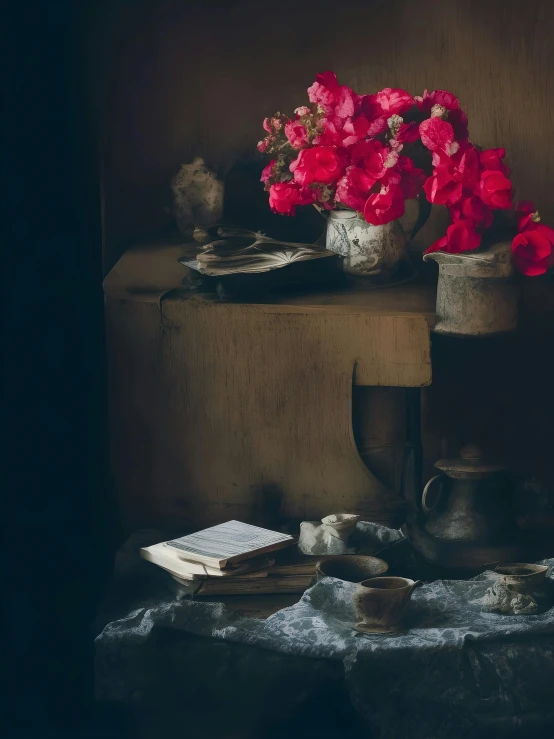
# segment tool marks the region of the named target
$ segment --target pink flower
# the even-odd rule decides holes
[[[510,209],[512,197],[512,185],[509,179],[501,172],[497,170],[486,170],[481,173],[481,179],[479,185],[479,193],[482,200],[486,205],[493,209]]]
[[[308,90],[308,96],[310,101],[319,105],[325,110],[331,111],[335,105],[337,97],[337,91],[339,87],[338,81],[336,76],[332,71],[327,71],[316,75],[316,80]]]
[[[294,110],[296,117],[299,118],[306,115],[310,115],[311,111],[309,107],[305,106],[301,106],[297,108]]]
[[[508,176],[510,171],[502,161],[506,154],[506,150],[503,148],[492,148],[479,152],[479,158],[482,169],[487,170],[493,170],[500,171],[503,175]]]
[[[398,159],[398,153],[392,150],[387,146],[381,142],[375,139],[361,141],[353,146],[350,152],[350,157],[353,164],[362,167],[375,181],[382,178],[386,174],[387,170],[395,165]]]
[[[552,263],[554,235],[554,230],[547,227],[542,227],[547,230],[545,233],[538,229],[530,229],[516,235],[512,242],[512,258],[515,265],[519,271],[528,276],[537,276],[545,273]],[[551,231],[553,235],[549,239],[548,231]]]
[[[452,125],[438,117],[432,117],[422,122],[419,127],[419,133],[423,144],[431,151],[443,150],[448,154],[454,153],[457,149]]]
[[[294,215],[295,209],[297,205],[304,205],[313,202],[314,198],[314,193],[305,188],[301,188],[294,182],[288,182],[286,183],[280,183],[272,184],[269,189],[269,203],[273,212],[283,215]]]
[[[278,113],[273,116],[274,117],[268,118],[266,117],[263,122],[263,128],[270,134],[276,135],[280,131],[283,126],[283,121],[287,122],[288,118],[282,114]]]
[[[329,185],[335,182],[343,174],[345,167],[335,148],[328,146],[317,146],[315,147],[301,150],[296,160],[290,164],[290,171],[294,173],[294,177],[295,181],[304,186],[314,183],[327,184]]]
[[[401,217],[404,213],[405,208],[403,192],[399,184],[387,184],[382,187],[379,193],[371,194],[366,201],[363,212],[365,220],[372,225],[384,225]]]
[[[269,163],[262,171],[261,177],[260,179],[263,183],[267,184],[269,179],[273,174],[273,168],[276,163],[276,159],[272,159]]]
[[[341,203],[359,212],[362,212],[371,188],[376,181],[362,169],[354,166],[348,167],[344,176],[338,181],[337,186],[335,199]]]
[[[306,129],[302,124],[295,120],[285,123],[285,134],[291,145],[292,146],[297,149],[301,149],[309,144]]]
[[[257,147],[258,151],[262,153],[264,153],[270,145],[272,143],[273,139],[270,135],[264,139],[258,142]]]
[[[475,249],[480,245],[482,236],[474,231],[473,222],[465,220],[457,220],[448,227],[446,235],[435,242],[427,249],[425,253],[431,253],[437,251],[443,251],[455,254]]]
[[[344,85],[339,85],[336,76],[333,72],[326,72],[316,75],[316,80],[308,90],[308,96],[311,102],[318,104],[325,112],[333,114],[342,118],[346,118],[354,115],[358,106],[358,96],[348,87]]]

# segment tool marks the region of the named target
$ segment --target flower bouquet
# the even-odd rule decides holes
[[[512,261],[519,271],[528,276],[543,275],[554,262],[554,229],[543,224],[533,203],[524,201],[514,205],[509,170],[504,162],[506,151],[502,148],[482,149],[469,141],[468,118],[451,92],[439,90],[413,97],[402,89],[386,88],[375,94],[359,95],[346,85],[340,85],[333,72],[318,74],[308,91],[309,105],[297,108],[292,118],[278,112],[263,121],[266,137],[258,143],[258,150],[271,156],[271,161],[263,170],[261,178],[269,195],[269,205],[276,214],[293,215],[297,206],[312,204],[323,212],[350,209],[371,226],[383,226],[398,220],[405,212],[405,201],[423,194],[429,203],[448,207],[451,221],[445,234],[427,249],[427,253],[438,251],[456,254],[477,249],[487,233],[492,234],[496,228],[512,227]]]

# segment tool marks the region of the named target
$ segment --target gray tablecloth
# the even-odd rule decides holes
[[[140,702],[148,694],[163,695],[163,683],[171,681],[171,695],[179,694],[177,656],[181,648],[183,671],[187,670],[192,635],[201,638],[204,645],[234,644],[248,655],[249,669],[243,674],[228,652],[222,652],[214,675],[209,675],[214,693],[228,691],[226,684],[232,677],[234,688],[246,695],[252,688],[247,672],[258,671],[266,677],[273,674],[262,666],[279,664],[279,676],[287,675],[287,659],[301,686],[342,677],[351,702],[369,730],[367,735],[380,739],[432,739],[473,737],[517,730],[543,730],[554,725],[554,609],[533,616],[503,616],[484,613],[478,601],[490,583],[491,574],[485,573],[469,581],[437,580],[415,590],[405,617],[405,631],[398,635],[362,635],[352,629],[355,619],[351,599],[354,585],[328,577],[307,591],[298,604],[278,612],[265,621],[241,617],[228,611],[222,604],[196,601],[180,597],[170,577],[147,563],[126,591],[120,589],[110,608],[120,616],[107,622],[96,641],[98,698],[102,700]],[[203,662],[198,640],[195,655]],[[547,560],[551,576],[554,560]],[[245,680],[241,689],[236,682]]]

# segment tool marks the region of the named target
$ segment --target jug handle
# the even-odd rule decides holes
[[[410,595],[416,588],[421,587],[424,585],[424,582],[420,580],[416,580],[418,581],[414,581],[412,585],[410,587]]]
[[[422,229],[429,217],[431,212],[432,204],[428,201],[424,192],[420,192],[418,196],[419,210],[418,218],[410,234],[410,239],[413,239],[418,232]]]
[[[427,515],[435,509],[440,499],[442,492],[442,475],[436,475],[428,481],[424,488],[422,496],[422,508],[425,514]],[[428,501],[428,496],[432,487],[438,480],[440,482],[434,502]]]

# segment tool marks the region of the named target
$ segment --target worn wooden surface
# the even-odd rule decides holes
[[[201,154],[209,164],[224,170],[253,157],[252,172],[236,173],[228,186],[226,210],[237,222],[292,236],[306,220],[322,231],[321,218],[311,209],[301,209],[295,219],[271,215],[259,179],[262,162],[256,160],[255,144],[262,136],[261,119],[275,111],[291,112],[306,101],[306,90],[317,73],[331,68],[359,93],[370,93],[388,86],[405,88],[415,95],[438,87],[456,93],[469,116],[471,140],[485,147],[506,146],[518,198],[536,199],[545,221],[554,223],[554,149],[550,141],[554,123],[554,43],[554,4],[551,0],[397,0],[320,0],[315,11],[312,3],[282,0],[278,7],[253,0],[230,2],[175,0],[108,1],[98,4],[96,24],[90,23],[90,56],[103,153],[107,268],[112,266],[127,245],[159,231],[172,220],[165,210],[170,180],[181,164]],[[426,233],[417,238],[424,245]]]
[[[352,418],[353,386],[424,386],[431,381],[429,324],[431,320],[432,289],[410,285],[387,289],[315,294],[289,302],[224,304],[177,293],[162,294],[175,278],[172,271],[159,264],[160,279],[141,273],[139,263],[152,264],[150,251],[143,248],[133,262],[132,279],[126,282],[120,265],[105,283],[110,370],[113,459],[116,484],[128,526],[194,527],[232,518],[261,520],[278,513],[284,518],[317,519],[331,512],[359,512],[371,520],[392,523],[399,500],[375,478],[363,462],[355,442]],[[174,256],[173,245],[166,254]]]

